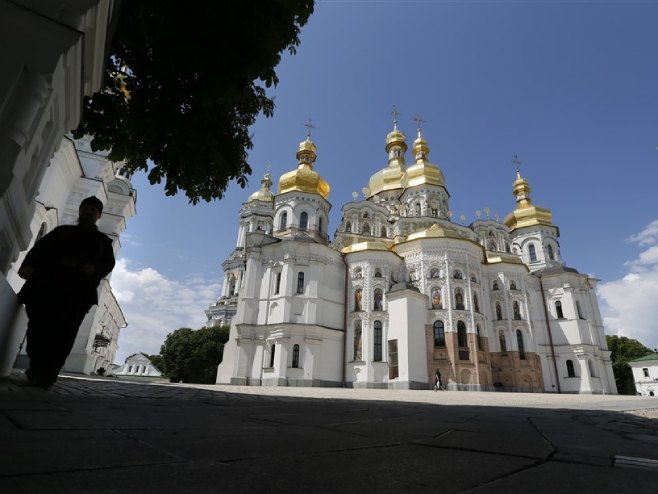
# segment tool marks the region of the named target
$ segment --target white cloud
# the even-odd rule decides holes
[[[118,260],[111,278],[111,284],[116,297],[128,322],[128,326],[121,331],[119,339],[119,350],[115,359],[116,363],[122,363],[128,355],[138,352],[157,354],[167,334],[181,327],[201,328],[206,322],[204,311],[218,296],[221,286],[217,279],[207,280],[202,275],[194,274],[183,280],[171,280],[151,267],[132,271],[129,260],[123,258]]]
[[[658,220],[654,220],[642,231],[635,235],[631,235],[626,241],[633,242],[637,242],[642,247],[656,243],[658,236]]]
[[[651,246],[640,253],[636,259],[626,263],[629,273],[620,279],[600,284],[598,289],[598,293],[601,301],[601,308],[607,332],[636,339],[650,348],[658,348],[658,246],[653,245],[658,237],[658,220],[654,220],[641,232],[628,238],[629,241],[636,242],[642,247]]]

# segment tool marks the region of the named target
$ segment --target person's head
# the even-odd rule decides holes
[[[80,225],[87,226],[95,225],[98,220],[101,216],[103,208],[103,203],[95,196],[86,197],[80,204],[79,209],[79,215],[78,222]]]

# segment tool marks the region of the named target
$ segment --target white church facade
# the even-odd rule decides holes
[[[31,241],[27,249],[20,252],[8,271],[6,279],[15,293],[19,292],[25,281],[18,276],[18,271],[27,253],[38,240],[59,225],[73,224],[77,221],[79,205],[83,199],[92,195],[98,197],[104,204],[103,212],[97,228],[111,239],[116,258],[121,247],[120,235],[125,230],[128,219],[135,215],[137,194],[131,183],[120,171],[120,164],[107,160],[107,152],[92,152],[89,138],[75,140],[65,136],[61,141],[39,185],[30,226]],[[62,371],[87,374],[96,373],[100,368],[111,369],[117,351],[120,331],[128,325],[110,284],[112,273],[102,280],[98,288],[98,304],[92,307],[81,324],[73,347]],[[23,340],[27,326],[27,315],[22,304],[15,313],[12,332],[18,337],[13,353],[16,368],[29,368],[29,362],[24,345],[17,343]]]
[[[328,238],[329,184],[313,169],[317,151],[309,136],[298,148],[298,167],[280,177],[277,192],[273,193],[271,176],[265,174],[261,189],[250,196],[241,208],[236,247],[223,264],[224,278],[222,297],[206,312],[210,323],[230,323],[231,331],[217,375],[217,383],[256,385],[431,389],[434,372],[438,368],[448,389],[580,393],[617,393],[595,289],[596,280],[565,265],[560,249],[558,228],[553,222],[550,210],[531,203],[529,182],[518,173],[512,187],[517,207],[502,221],[480,218],[467,226],[451,222],[448,193],[441,169],[428,161],[429,147],[420,130],[412,148],[410,164],[404,159],[408,148],[405,135],[395,127],[386,137],[388,165],[371,176],[364,198],[343,205],[341,222],[332,241]]]

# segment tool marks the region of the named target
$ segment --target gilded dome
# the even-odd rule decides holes
[[[552,214],[549,209],[542,207],[533,205],[530,198],[531,189],[527,180],[521,177],[520,172],[517,171],[517,177],[513,184],[513,193],[516,198],[517,206],[515,210],[504,218],[504,222],[506,226],[512,230],[529,226],[542,225],[554,226],[552,222]]]
[[[407,168],[406,186],[411,187],[426,184],[440,186],[445,186],[445,179],[439,167],[430,163],[427,159],[429,152],[429,148],[427,142],[422,136],[419,130],[417,139],[414,141],[412,151],[415,159],[415,163]]]
[[[393,130],[387,135],[386,140],[386,150],[389,151],[390,147],[396,144],[401,145],[403,154],[408,148],[406,142],[406,138],[405,134],[398,130],[396,124]]]
[[[320,194],[323,198],[327,199],[330,191],[330,186],[318,173],[313,170],[313,163],[316,159],[316,147],[312,142],[308,136],[307,139],[299,144],[299,149],[296,155],[299,163],[297,169],[286,173],[280,177],[278,193],[280,194],[292,191],[299,191]]]
[[[388,154],[389,165],[385,168],[372,175],[369,181],[369,197],[384,191],[404,188],[405,184],[405,165],[404,154],[407,150],[406,137],[402,132],[397,129],[397,125],[394,125],[393,131],[388,134],[386,138],[386,150]]]
[[[247,202],[257,201],[272,202],[274,196],[270,189],[272,182],[270,174],[266,173],[261,181],[262,185],[260,189],[249,196]]]

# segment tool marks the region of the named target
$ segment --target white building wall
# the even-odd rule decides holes
[[[6,375],[10,371],[22,335],[14,331],[19,308],[15,292],[5,277],[11,263],[17,260],[19,252],[28,248],[33,238],[30,223],[36,207],[34,200],[48,164],[64,133],[77,127],[80,119],[83,96],[90,96],[99,89],[104,72],[108,28],[117,7],[112,0],[61,0],[57,2],[16,1],[0,3],[0,84],[0,189],[0,375]]]

